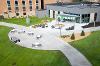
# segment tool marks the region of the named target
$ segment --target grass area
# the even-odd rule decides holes
[[[76,48],[86,56],[89,61],[94,65],[92,66],[100,66],[100,31],[95,31],[97,32],[93,32],[91,35],[84,39],[72,42],[70,44]]]
[[[26,20],[26,18],[13,18],[5,19],[1,19],[0,21],[11,23],[22,25],[28,26],[31,25],[43,23],[43,20],[49,20],[49,21],[53,20],[53,19],[46,17],[42,18],[34,17],[36,16],[32,16],[28,18],[30,18],[30,23],[31,24],[27,25]]]
[[[17,45],[10,41],[8,37],[8,33],[11,29],[7,27],[0,26],[0,66],[12,66],[16,65],[17,66],[70,66],[66,57],[59,51],[48,51],[38,50],[34,50],[27,48],[22,47]]]

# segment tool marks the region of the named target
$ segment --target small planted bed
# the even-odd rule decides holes
[[[28,26],[36,24],[40,24],[46,22],[54,20],[52,19],[47,17],[41,18],[39,18],[35,16],[28,17],[30,18],[30,23],[28,25],[26,22],[26,18],[24,17],[14,18],[10,18],[0,19],[1,22],[5,22],[10,23],[21,25]]]

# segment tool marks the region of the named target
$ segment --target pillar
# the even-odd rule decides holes
[[[82,14],[80,14],[80,23],[82,23]]]

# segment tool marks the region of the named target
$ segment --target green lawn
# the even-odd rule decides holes
[[[70,44],[76,48],[86,56],[89,61],[94,65],[92,66],[100,66],[100,31],[96,31],[98,32],[93,32],[90,36],[84,39],[72,42]]]
[[[34,50],[27,48],[22,47],[14,44],[14,43],[10,41],[8,37],[8,33],[11,29],[7,27],[0,26],[0,66],[14,66],[13,64],[17,63],[16,64],[16,66],[70,66],[66,57],[59,51],[48,51],[38,50]]]
[[[11,23],[22,25],[28,26],[33,24],[38,24],[43,23],[43,20],[49,20],[49,21],[53,20],[53,19],[46,17],[42,18],[34,17],[36,16],[32,16],[28,18],[30,18],[30,24],[28,25],[26,23],[26,18],[15,18],[3,19],[4,20],[1,19],[0,21]]]

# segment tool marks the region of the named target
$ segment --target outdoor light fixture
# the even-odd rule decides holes
[[[26,23],[29,24],[30,24],[30,19],[28,15],[26,18]]]
[[[58,22],[60,33],[60,37],[61,35],[61,28],[60,24],[59,26],[60,18],[56,19],[58,20]]]

